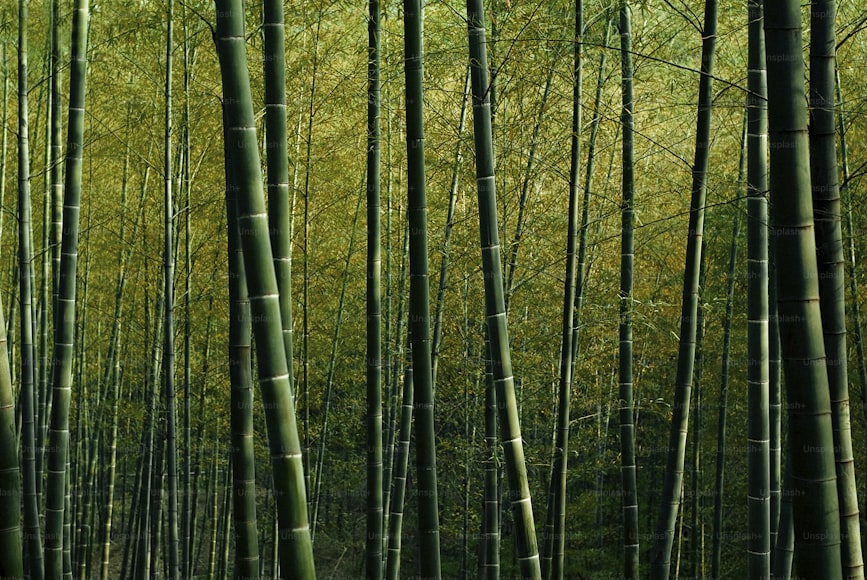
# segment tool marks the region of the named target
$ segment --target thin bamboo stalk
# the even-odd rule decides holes
[[[569,182],[569,202],[566,251],[566,263],[560,356],[556,430],[551,468],[546,521],[541,565],[543,578],[562,579],[564,575],[565,547],[567,468],[569,448],[570,410],[574,366],[576,317],[580,317],[580,313],[576,313],[576,297],[579,280],[579,257],[579,244],[586,254],[586,225],[589,200],[585,193],[583,210],[579,218],[579,173],[581,128],[582,76],[583,1],[575,0],[574,18],[572,128]]]
[[[270,244],[248,71],[247,67],[242,2],[238,0],[219,0],[217,4],[216,43],[220,64],[227,123],[224,134],[233,152],[232,158],[238,189],[238,219],[253,320],[253,329],[257,350],[257,365],[270,447],[274,489],[279,511],[281,569],[283,574],[291,573],[298,579],[315,578],[315,573],[309,524],[301,445],[298,433],[295,409],[287,366],[279,303],[279,295]]]
[[[367,134],[367,234],[366,307],[367,311],[366,342],[366,437],[367,443],[366,514],[366,577],[379,580],[383,574],[384,515],[383,504],[382,353],[381,254],[381,83],[381,32],[379,0],[368,0],[368,89]],[[343,290],[341,296],[341,313]]]
[[[420,572],[423,577],[440,579],[440,558],[439,511],[434,418],[434,396],[431,361],[427,216],[423,99],[424,56],[423,39],[423,4],[421,0],[404,0],[407,155],[408,181],[409,267],[410,292],[409,305],[411,346],[413,365],[414,415],[418,509],[418,531]]]
[[[651,577],[659,579],[668,579],[675,520],[680,503],[679,498],[683,483],[683,474],[693,376],[697,328],[698,288],[702,252],[709,158],[711,117],[713,97],[713,70],[717,32],[718,0],[706,0],[702,36],[701,75],[699,80],[698,107],[694,162],[692,170],[693,177],[684,276],[681,322],[674,400],[663,491],[651,555],[652,566]]]
[[[493,148],[484,12],[481,0],[467,0],[468,37],[470,52],[474,133],[476,156],[476,180],[478,193],[480,228],[480,240],[484,277],[487,330],[490,346],[492,377],[496,388],[501,432],[515,528],[516,553],[522,576],[529,578],[541,578],[539,556],[520,426],[519,414],[512,368],[502,271],[501,248],[498,235]]]
[[[36,472],[36,447],[34,375],[33,362],[31,289],[30,202],[30,169],[27,62],[28,41],[27,36],[28,2],[21,0],[18,6],[18,165],[18,281],[20,302],[19,349],[21,358],[19,400],[21,411],[23,485],[24,505],[24,534],[28,557],[28,567],[31,577],[40,580],[45,574],[44,567],[36,480],[42,475]],[[62,573],[58,566],[57,577]],[[59,526],[55,532],[60,533]]]

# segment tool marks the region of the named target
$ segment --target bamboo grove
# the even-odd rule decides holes
[[[867,453],[867,373],[860,316],[867,213],[860,208],[867,159],[866,12],[855,0],[633,2],[629,0],[318,2],[16,0],[0,10],[0,578],[639,578],[863,578]]]

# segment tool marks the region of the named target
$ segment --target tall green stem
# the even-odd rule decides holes
[[[381,58],[381,33],[379,0],[368,0],[368,39],[367,184],[367,279],[366,294],[367,322],[366,407],[367,472],[366,503],[367,524],[366,547],[366,572],[368,578],[379,580],[383,574],[383,475],[382,378],[381,231],[380,171],[381,143],[381,120],[380,116],[381,96],[380,68]]]
[[[270,236],[279,293],[283,337],[290,380],[290,388],[294,389],[293,354],[293,331],[291,277],[291,212],[289,196],[289,168],[285,76],[285,31],[283,5],[279,0],[267,0],[264,4],[264,19],[265,125],[268,205]]]
[[[0,554],[4,555],[0,561],[0,578],[24,578],[24,571],[21,532],[20,483],[18,456],[18,449],[15,424],[15,410],[5,328],[2,312],[2,304],[0,304]]]
[[[516,553],[522,577],[537,579],[541,577],[540,563],[519,419],[512,369],[502,271],[501,248],[498,231],[490,98],[484,12],[482,0],[467,0],[468,34],[470,53],[477,191],[479,204],[480,240],[484,278],[487,333],[490,343],[491,366],[498,404],[500,425],[515,528]]]
[[[251,306],[254,336],[257,347],[257,364],[270,448],[274,490],[278,509],[281,571],[300,579],[314,578],[315,574],[307,508],[307,500],[301,449],[283,339],[278,290],[270,243],[246,54],[243,7],[241,0],[217,0],[216,5],[216,40],[221,72],[227,125],[224,133],[230,140],[229,146],[233,152],[233,171],[238,189],[238,220]]]
[[[20,302],[20,354],[21,358],[19,400],[21,415],[25,542],[27,547],[29,568],[31,577],[40,580],[44,575],[43,550],[40,539],[39,510],[37,491],[40,474],[36,472],[36,428],[35,423],[34,362],[31,287],[31,262],[30,171],[28,90],[27,35],[28,1],[19,0],[18,60],[18,266],[18,279]]]
[[[768,185],[767,154],[767,89],[762,10],[761,0],[751,0],[748,5],[748,52],[747,143],[748,154],[747,175],[747,354],[748,421],[747,428],[749,538],[748,543],[748,567],[751,578],[767,578],[770,574],[770,467],[769,444],[770,436],[769,413],[769,341],[768,326],[769,312],[768,214],[767,189]]]
[[[237,194],[238,188],[233,176],[232,150],[225,145],[226,173],[226,198],[227,220],[230,225],[228,239],[229,267],[229,365],[231,388],[231,422],[232,502],[234,515],[235,571],[235,578],[258,578],[259,565],[256,501],[253,404],[250,301],[248,295],[240,232],[237,225]]]
[[[810,61],[810,121],[809,126],[810,160],[813,206],[815,218],[820,300],[833,426],[838,499],[840,508],[843,569],[848,578],[864,578],[859,511],[852,444],[848,382],[843,241],[835,130],[835,68],[836,60],[835,31],[836,3],[832,0],[815,0],[810,4],[811,24]]]
[[[165,105],[164,172],[164,238],[163,259],[165,324],[164,322],[163,390],[166,418],[166,455],[168,506],[168,571],[169,578],[180,578],[178,508],[178,485],[175,388],[175,335],[174,312],[174,220],[172,148],[173,132],[172,79],[174,8],[173,0],[168,0],[166,40]]]
[[[622,146],[621,254],[619,308],[620,315],[619,334],[619,361],[618,374],[620,407],[619,412],[621,457],[622,510],[624,521],[623,549],[624,553],[624,575],[628,578],[638,578],[639,564],[638,510],[636,472],[632,351],[633,347],[632,330],[632,304],[634,257],[634,111],[631,12],[627,2],[620,3],[620,24],[622,95],[621,122],[623,135]]]
[[[573,58],[573,85],[571,147],[569,182],[569,201],[566,252],[566,270],[565,274],[558,392],[557,423],[551,470],[541,566],[543,578],[562,579],[564,574],[567,466],[569,447],[570,413],[575,347],[573,340],[578,338],[574,333],[579,260],[578,251],[579,231],[586,233],[587,198],[584,199],[583,223],[579,224],[579,177],[581,126],[583,11],[583,0],[575,0]],[[582,249],[586,251],[586,235],[581,237]]]
[[[414,394],[414,416],[417,464],[419,551],[421,575],[428,578],[440,578],[440,550],[433,392],[431,363],[428,249],[427,231],[423,93],[424,61],[423,36],[423,3],[419,0],[405,0],[404,7],[407,141],[408,197],[407,214],[409,225],[410,317]]]
[[[844,119],[842,91],[838,71],[836,78],[837,116],[838,130],[840,141],[840,163],[843,182],[840,188],[841,197],[844,197],[846,217],[846,259],[852,318],[853,336],[857,354],[859,382],[862,390],[862,406],[867,414],[867,363],[865,361],[864,342],[861,329],[861,320],[859,302],[858,282],[856,275],[856,259],[854,230],[852,212],[852,196],[849,186],[850,173],[848,162],[848,150]]]
[[[717,0],[706,0],[702,36],[701,75],[699,80],[698,107],[693,175],[684,276],[680,334],[674,400],[665,476],[654,543],[651,554],[653,578],[668,579],[675,524],[683,485],[683,472],[694,367],[700,266],[701,261],[709,159],[711,115],[713,92],[712,80],[717,26]]]
[[[796,566],[799,574],[811,578],[841,578],[840,516],[834,463],[832,413],[825,357],[812,202],[800,3],[794,0],[766,0],[765,11],[766,56],[768,76],[768,92],[771,207],[783,368],[786,379],[792,490]]]
[[[89,0],[76,0],[73,15],[67,148],[64,186],[63,221],[58,297],[56,305],[54,337],[52,405],[47,456],[48,476],[46,506],[46,526],[45,539],[46,575],[50,578],[61,578],[63,571],[62,561],[64,509],[69,443],[69,422],[74,346],[76,281],[77,277],[82,166],[84,141],[84,113]]]
[[[740,224],[740,214],[736,203],[729,255],[723,341],[720,388],[718,398],[717,444],[716,455],[712,533],[711,578],[716,579],[720,578],[721,557],[723,534],[723,506],[726,447],[725,440],[726,434],[728,389],[731,355],[731,336],[733,312],[733,305]],[[738,174],[738,185],[743,184],[746,170],[746,143],[747,119],[745,111]]]

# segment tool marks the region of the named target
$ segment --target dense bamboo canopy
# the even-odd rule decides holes
[[[145,573],[163,577],[290,577],[298,560],[309,577],[381,576],[508,577],[553,572],[552,577],[621,576],[627,541],[630,574],[649,575],[660,532],[672,575],[710,576],[717,524],[720,577],[742,577],[785,559],[787,534],[794,534],[794,573],[802,573],[812,546],[857,575],[867,485],[867,388],[856,299],[865,295],[860,259],[867,251],[867,213],[860,208],[867,155],[865,8],[846,0],[796,38],[785,31],[809,19],[809,7],[786,0],[765,1],[770,101],[759,94],[757,48],[749,49],[749,26],[763,2],[718,4],[713,65],[700,57],[708,26],[705,2],[630,2],[620,6],[598,0],[406,2],[424,13],[417,23],[401,2],[283,2],[273,2],[21,0],[0,5],[0,290],[9,374],[0,348],[0,497],[23,508],[0,516],[0,572],[20,562],[37,577],[44,547],[46,577],[125,578]],[[748,103],[752,164],[768,143],[761,115],[770,110],[770,189],[739,171]],[[631,125],[631,243],[622,245],[624,121]],[[819,523],[804,515],[799,493],[819,493],[834,516]],[[702,372],[688,379],[693,354],[678,343],[696,322]],[[803,188],[793,215],[774,204],[791,179]],[[622,106],[623,46],[630,46],[632,107]],[[802,368],[827,381],[824,398],[805,396]],[[718,448],[725,474],[719,521],[713,521]],[[789,484],[782,483],[791,425],[798,426]],[[666,484],[670,446],[688,457],[671,463],[683,480]],[[728,287],[732,287],[730,342],[724,342]],[[798,130],[796,157],[779,133]],[[689,255],[691,283],[703,266],[703,286],[683,284]],[[622,509],[625,498],[638,502],[625,529]],[[748,482],[749,449],[768,456],[752,463],[756,478]],[[784,333],[775,350],[777,296]],[[783,103],[780,82],[802,96]],[[822,298],[808,318],[799,304]],[[621,286],[622,263],[631,271],[630,287]],[[619,41],[628,14],[630,45]]]

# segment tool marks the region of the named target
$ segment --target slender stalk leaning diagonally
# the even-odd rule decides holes
[[[567,474],[569,445],[570,415],[574,362],[573,358],[577,351],[573,341],[578,339],[575,322],[580,316],[576,302],[577,284],[584,279],[577,271],[584,266],[579,250],[579,227],[580,231],[580,251],[586,252],[586,223],[589,199],[585,194],[583,212],[579,212],[579,176],[581,125],[583,15],[583,0],[575,0],[572,119],[572,132],[570,142],[569,203],[564,298],[561,324],[562,332],[560,357],[556,432],[551,470],[541,566],[543,578],[562,579],[564,572]]]
[[[281,572],[299,579],[315,579],[315,573],[308,517],[306,491],[300,443],[283,339],[277,287],[269,236],[246,53],[243,9],[241,0],[218,0],[216,4],[216,22],[215,39],[220,65],[227,126],[225,132],[231,140],[229,146],[233,152],[233,168],[238,197],[238,219],[253,321],[253,330],[257,351],[257,364],[270,448],[274,494],[277,501]]]
[[[476,178],[479,205],[480,237],[485,290],[485,307],[493,376],[496,389],[502,440],[515,527],[516,553],[523,578],[541,578],[541,570],[518,412],[512,370],[503,286],[501,251],[497,224],[496,197],[487,56],[483,4],[481,0],[467,0],[468,35],[470,52],[474,137],[476,156]]]
[[[683,484],[683,474],[696,345],[699,280],[707,187],[707,179],[711,138],[711,115],[713,96],[713,70],[717,28],[717,0],[705,0],[704,25],[702,32],[701,74],[699,81],[698,110],[691,196],[682,300],[681,323],[673,411],[663,489],[653,547],[651,552],[652,578],[668,579],[675,525]]]

